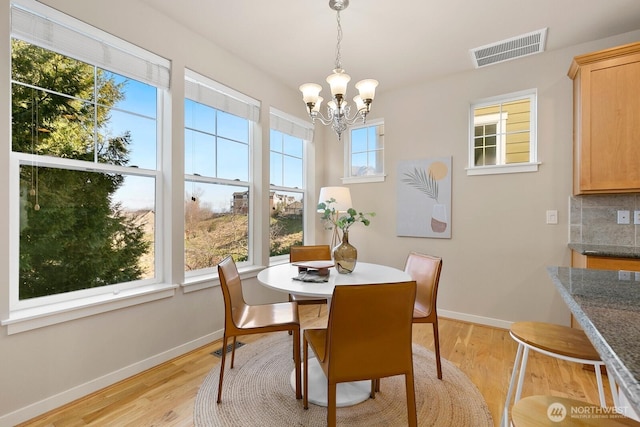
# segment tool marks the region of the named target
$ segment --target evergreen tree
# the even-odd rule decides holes
[[[22,164],[20,171],[20,238],[19,299],[26,299],[140,279],[143,273],[139,260],[151,247],[145,239],[143,226],[134,222],[135,218],[113,202],[113,194],[123,185],[123,175]],[[112,75],[85,63],[18,40],[12,40],[12,151],[126,166],[128,162],[131,137],[129,131],[117,136],[109,135],[110,109],[125,96],[124,85],[116,83]]]

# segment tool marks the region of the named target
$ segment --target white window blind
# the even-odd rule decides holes
[[[185,97],[192,100],[225,112],[254,122],[258,122],[260,117],[260,103],[256,100],[199,74],[189,70],[185,70]]]
[[[312,141],[314,133],[312,124],[301,120],[279,110],[271,108],[270,113],[270,128],[295,137],[308,141]]]
[[[11,30],[12,36],[30,43],[88,63],[161,88],[168,89],[170,81],[170,64],[168,60],[94,28],[69,16],[35,2],[24,1],[19,4],[12,4],[11,11]]]

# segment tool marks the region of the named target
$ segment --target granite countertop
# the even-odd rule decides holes
[[[640,273],[563,267],[547,267],[548,273],[566,303],[607,366],[609,373],[613,373],[617,383],[636,412],[640,413]]]
[[[588,255],[606,257],[631,258],[636,258],[640,259],[640,247],[620,246],[610,245],[586,244],[570,243],[567,246],[572,250],[584,255]]]

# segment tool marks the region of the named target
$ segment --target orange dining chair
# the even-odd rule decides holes
[[[438,378],[442,380],[442,372],[439,341],[439,337],[438,320],[436,306],[437,294],[440,275],[442,267],[442,259],[438,257],[422,254],[415,252],[410,252],[405,264],[405,270],[417,284],[417,290],[413,316],[413,323],[431,323],[433,327],[434,343]]]
[[[412,315],[416,292],[416,281],[398,283],[336,286],[332,296],[327,329],[305,329],[303,335],[304,378],[303,383],[303,407],[308,410],[308,348],[311,348],[327,378],[327,394],[328,398],[327,425],[331,427],[336,425],[336,392],[338,383],[367,380],[371,380],[371,398],[375,396],[375,382],[381,378],[403,374],[405,378],[408,419],[408,425],[413,427],[417,425],[412,349]]]
[[[297,303],[290,302],[256,305],[249,305],[245,302],[242,291],[242,283],[235,263],[231,257],[227,256],[218,266],[218,272],[224,299],[225,309],[225,318],[222,353],[217,402],[221,402],[222,389],[225,363],[226,350],[229,338],[233,337],[231,363],[229,368],[233,369],[234,362],[236,338],[237,336],[280,331],[290,331],[293,335],[293,350],[296,378],[296,398],[301,400],[300,333],[300,324]]]
[[[317,260],[331,260],[331,250],[329,245],[296,245],[290,247],[290,262],[310,261]],[[306,296],[301,295],[289,294],[289,301],[298,303],[298,305],[319,305],[318,316],[320,316],[322,307],[323,304],[327,304],[327,299],[323,298]]]

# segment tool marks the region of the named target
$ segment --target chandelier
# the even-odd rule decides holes
[[[340,18],[340,12],[348,7],[350,0],[329,0],[329,7],[336,11],[337,31],[337,38],[335,68],[332,74],[325,79],[330,86],[332,100],[327,103],[327,113],[326,118],[320,111],[320,107],[323,100],[319,95],[322,88],[319,84],[311,83],[302,84],[299,88],[303,95],[303,100],[307,107],[309,115],[313,123],[318,121],[325,125],[331,125],[340,140],[347,127],[360,119],[365,124],[367,115],[370,111],[371,104],[374,98],[378,81],[371,79],[360,80],[355,86],[359,93],[354,99],[356,112],[350,117],[351,107],[346,100],[347,85],[351,78],[342,67],[340,47],[342,39],[342,30]]]

